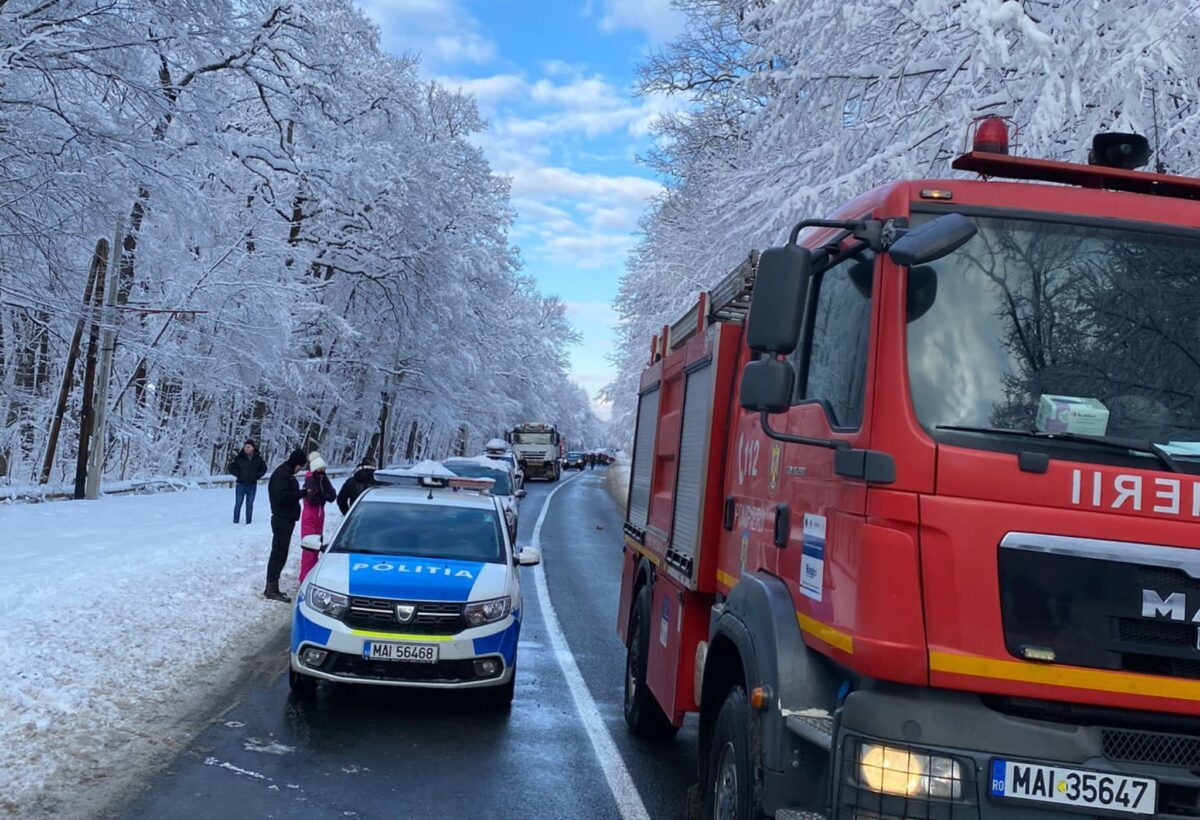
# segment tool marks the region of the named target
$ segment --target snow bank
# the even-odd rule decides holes
[[[242,665],[290,621],[290,606],[261,599],[270,539],[269,510],[264,486],[258,494],[253,525],[232,525],[232,490],[208,490],[29,505],[0,505],[0,658],[5,674],[0,687],[0,815],[94,816],[101,801],[112,798],[148,765],[165,763],[190,737],[189,721],[213,694],[222,691]],[[294,591],[299,549],[294,540],[282,587]],[[333,504],[327,508],[327,532],[336,526],[340,515]]]
[[[117,481],[104,480],[101,487],[102,495],[163,492],[205,488],[232,487],[235,480],[229,475],[213,475],[209,476],[164,476],[138,477]],[[0,503],[73,499],[74,483],[20,484],[0,482]],[[327,470],[331,479],[352,474],[352,470],[345,468]],[[266,493],[266,478],[259,483],[260,491]]]

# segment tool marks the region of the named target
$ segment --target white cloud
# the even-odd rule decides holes
[[[610,330],[618,324],[619,316],[611,303],[602,301],[569,301],[564,304],[568,316],[581,321],[603,327]]]
[[[420,52],[427,67],[450,66],[466,63],[485,65],[496,59],[497,44],[482,32],[479,21],[466,11],[458,0],[358,0],[359,5],[367,16],[380,27],[384,47],[394,52]]]
[[[641,177],[629,176],[613,176],[591,173],[582,173],[563,167],[527,165],[506,170],[513,178],[513,193],[518,196],[550,198],[580,199],[599,198],[644,207],[650,199],[663,189],[659,182]]]
[[[449,76],[438,78],[439,83],[449,89],[457,90],[475,97],[481,108],[492,109],[499,103],[519,97],[526,91],[526,84],[523,78],[514,74],[499,74],[480,78],[464,78]]]
[[[681,31],[683,23],[680,13],[673,8],[671,0],[600,0],[600,27],[602,31],[611,32],[623,29],[630,29],[642,31],[654,42],[665,42]],[[584,8],[584,15],[590,15],[594,8],[593,0],[588,0]]]

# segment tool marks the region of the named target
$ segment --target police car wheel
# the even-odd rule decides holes
[[[729,692],[717,717],[708,753],[703,816],[715,820],[757,820],[764,816],[755,804],[754,793],[755,774],[753,770],[750,743],[750,722],[752,718],[743,687],[737,686]]]
[[[488,705],[494,709],[503,710],[511,707],[515,691],[515,668],[512,675],[507,683],[501,686],[487,690],[488,696]]]
[[[299,697],[306,698],[311,698],[315,696],[318,682],[317,679],[310,676],[301,674],[292,669],[289,669],[289,686],[291,691]]]
[[[667,717],[645,683],[649,645],[649,633],[650,591],[644,587],[636,598],[631,614],[627,652],[624,701],[624,717],[632,733],[640,737],[657,740],[668,740],[674,737],[678,730]]]

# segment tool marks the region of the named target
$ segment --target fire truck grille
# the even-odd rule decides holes
[[[1200,737],[1127,730],[1104,729],[1102,733],[1103,754],[1109,761],[1179,767],[1191,769],[1200,768]]]
[[[426,602],[403,601],[390,599],[356,597],[350,599],[350,608],[342,620],[349,626],[362,629],[409,634],[432,635],[455,634],[466,628],[460,603]],[[408,604],[418,607],[412,621],[406,624],[400,622],[396,616],[397,604]]]
[[[1131,618],[1120,618],[1118,625],[1120,639],[1127,642],[1158,644],[1191,648],[1195,648],[1197,644],[1197,626],[1182,623]]]
[[[1200,601],[1200,580],[1175,567],[1137,564],[1082,555],[1040,552],[1016,548],[999,549],[999,577],[1006,644],[1011,654],[1021,659],[1029,647],[1050,649],[1058,664],[1200,680],[1200,631],[1194,618]],[[1146,602],[1161,602],[1147,609]]]

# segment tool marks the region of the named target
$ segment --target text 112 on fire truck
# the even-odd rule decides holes
[[[986,178],[894,182],[866,193],[826,219],[800,221],[785,246],[754,255],[652,342],[651,361],[641,376],[618,629],[627,646],[625,717],[635,734],[670,737],[688,712],[700,712],[699,783],[691,807],[713,817],[952,818],[1053,818],[1079,815],[1195,817],[1200,806],[1200,328],[1200,180],[1134,170],[1148,160],[1147,142],[1136,134],[1096,136],[1089,165],[1011,156],[1004,121],[975,122],[973,147],[952,165]]]

